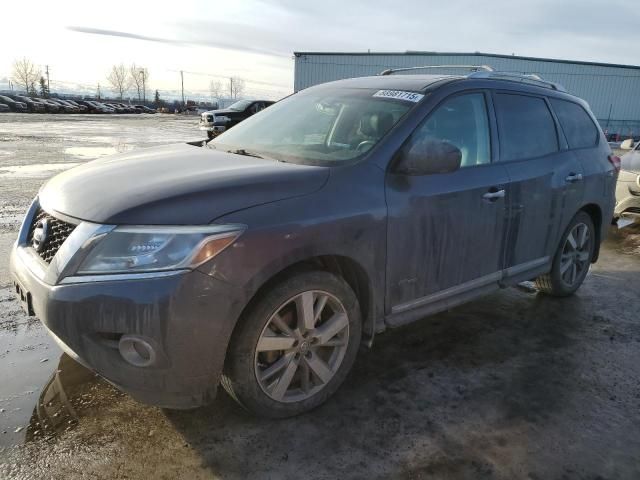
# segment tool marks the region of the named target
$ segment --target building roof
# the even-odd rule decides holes
[[[470,52],[466,53],[458,52],[440,52],[418,51],[406,51],[404,52],[293,52],[296,57],[307,55],[348,56],[421,56],[469,56],[488,57],[509,59],[556,63],[561,63],[579,65],[623,68],[640,70],[640,66],[631,65],[594,62],[560,59],[533,57],[500,54],[477,52]]]

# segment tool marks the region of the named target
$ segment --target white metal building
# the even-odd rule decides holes
[[[605,130],[623,135],[640,135],[640,66],[623,65],[479,53],[446,53],[424,52],[386,53],[340,53],[318,52],[295,52],[295,69],[294,86],[295,92],[316,84],[345,78],[374,75],[388,68],[395,68],[432,65],[489,65],[497,71],[520,73],[535,73],[548,80],[562,84],[571,93],[585,99]],[[460,70],[443,70],[432,72],[460,74]],[[418,71],[414,73],[433,73],[425,71]]]

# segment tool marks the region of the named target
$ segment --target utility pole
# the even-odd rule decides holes
[[[146,101],[146,97],[145,78],[145,73],[144,69],[140,71],[140,72],[142,76],[143,92],[143,105]]]
[[[49,66],[47,65],[45,65],[46,69],[47,83],[47,89],[50,93],[50,88],[49,71]]]
[[[230,84],[230,98],[233,98],[233,78],[231,77],[229,78]]]
[[[101,98],[101,96],[100,85],[98,81],[97,88],[97,99],[100,100]]]
[[[181,77],[181,81],[182,95],[182,99],[183,109],[185,105],[184,92],[184,84],[183,75],[183,71],[182,70],[180,71]]]

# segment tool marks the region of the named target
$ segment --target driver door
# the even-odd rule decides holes
[[[485,91],[475,91],[450,96],[434,109],[414,132],[403,149],[410,148],[412,143],[429,139],[445,141],[454,145],[462,152],[461,168],[453,172],[427,175],[406,175],[390,172],[386,178],[386,195],[388,208],[386,305],[389,324],[400,324],[413,320],[407,313],[432,305],[434,310],[446,308],[458,299],[496,288],[502,276],[504,243],[506,228],[509,177],[504,166],[493,162],[491,153],[492,131],[488,107],[490,99]]]

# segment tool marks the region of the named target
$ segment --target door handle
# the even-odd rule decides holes
[[[583,179],[583,175],[579,173],[578,174],[570,173],[565,179],[566,182],[568,183],[572,183],[576,182],[584,180]]]
[[[490,191],[486,193],[483,195],[483,199],[491,201],[494,201],[500,198],[506,197],[505,196],[505,191],[506,190],[503,189],[495,191]]]

